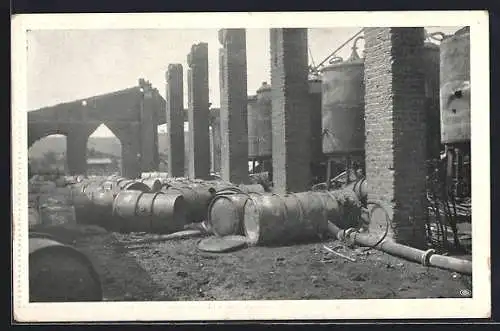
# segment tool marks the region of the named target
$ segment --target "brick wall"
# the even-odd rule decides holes
[[[168,169],[169,176],[180,177],[184,176],[185,149],[184,134],[184,117],[183,84],[183,69],[181,64],[169,64],[166,76],[166,107],[167,129],[167,133],[166,137],[167,141]]]
[[[189,106],[188,110],[189,130],[189,136],[188,159],[189,167],[188,176],[191,178],[208,178],[210,170],[209,107],[208,64],[208,43],[199,43],[192,46],[191,51],[188,56],[188,64],[190,68],[188,71]]]
[[[310,148],[310,121],[308,109],[309,102],[307,40],[307,29],[270,29],[271,49],[271,75],[272,97],[272,128],[273,182],[275,190],[279,193],[304,191],[310,188],[311,173],[310,166],[311,153]]]
[[[248,182],[248,132],[247,109],[247,71],[246,48],[246,36],[245,29],[223,29],[219,31],[219,41],[223,46],[220,50],[220,81],[221,101],[220,116],[221,144],[221,174],[223,179],[238,184]]]
[[[426,145],[425,96],[423,66],[423,49],[424,33],[423,28],[368,28],[365,32],[365,125],[366,138],[365,149],[366,174],[371,190],[369,198],[384,200],[392,207],[391,215],[393,220],[388,236],[399,242],[416,246],[422,246],[424,241],[424,224],[426,215],[425,198],[425,171]],[[385,228],[385,222],[382,218],[370,224],[370,232],[381,233]]]

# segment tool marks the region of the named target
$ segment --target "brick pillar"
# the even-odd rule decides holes
[[[142,98],[140,106],[140,144],[141,148],[140,152],[141,156],[141,172],[158,171],[158,147],[157,143],[158,127],[158,121],[156,117],[157,105],[155,98],[155,92],[150,83],[140,79],[139,84],[142,90]]]
[[[189,135],[190,139],[188,160],[189,164],[189,178],[208,178],[210,170],[209,122],[209,96],[208,73],[208,43],[199,43],[192,46],[191,51],[188,55],[187,61],[190,68],[188,71],[189,107],[188,111],[189,129]]]
[[[248,182],[248,133],[247,110],[247,72],[246,49],[246,36],[245,29],[223,29],[219,31],[219,41],[223,46],[220,50],[220,75],[221,79],[220,84],[221,98],[220,119],[221,141],[221,174],[223,179],[238,184]]]
[[[272,98],[272,142],[273,176],[274,189],[278,193],[306,191],[310,188],[311,171],[310,166],[311,155],[310,146],[310,115],[308,111],[308,101],[309,95],[308,78],[307,29],[270,29],[271,49],[271,76]]]
[[[309,80],[309,108],[310,116],[311,138],[311,158],[313,163],[317,163],[321,161],[323,156],[322,149],[322,81],[318,79],[319,80]]]
[[[183,86],[183,69],[181,64],[169,64],[166,76],[167,85],[166,92],[166,110],[167,132],[167,144],[168,172],[171,177],[180,177],[184,176],[184,165],[185,155],[184,150],[185,146],[184,137],[184,121]]]
[[[365,32],[365,128],[366,138],[365,149],[366,173],[370,188],[369,198],[386,201],[392,208],[391,212],[393,221],[388,236],[398,242],[418,247],[423,247],[425,239],[424,225],[426,216],[425,190],[426,128],[425,97],[423,65],[423,52],[424,32],[423,28],[367,28]],[[370,233],[380,234],[386,229],[385,218],[374,219],[369,228]]]

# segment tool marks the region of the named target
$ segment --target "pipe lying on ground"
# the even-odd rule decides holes
[[[430,249],[426,251],[403,245],[386,239],[376,245],[379,239],[375,237],[357,232],[352,229],[343,230],[341,229],[331,222],[328,222],[328,231],[339,240],[351,242],[363,246],[372,247],[376,249],[390,254],[396,256],[404,258],[408,260],[420,263],[424,266],[431,266],[464,274],[471,275],[472,273],[472,262],[470,261],[451,257],[435,254],[434,250]]]

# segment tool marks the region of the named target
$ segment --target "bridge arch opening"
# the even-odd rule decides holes
[[[100,124],[89,137],[87,141],[87,154],[86,152],[87,172],[87,176],[99,176],[122,175],[122,144],[120,140],[105,124]]]
[[[31,175],[58,174],[64,174],[68,172],[67,157],[67,139],[66,135],[57,133],[45,136],[42,138],[35,141],[28,149],[28,163],[29,161]]]

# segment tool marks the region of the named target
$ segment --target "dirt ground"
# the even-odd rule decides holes
[[[110,233],[99,227],[78,225],[69,222],[64,224],[34,226],[33,230],[50,233],[61,241],[75,246],[90,258],[101,278],[105,300],[109,301],[180,300],[212,300],[315,299],[410,298],[462,297],[471,293],[471,277],[433,268],[428,268],[378,251],[346,248],[335,240],[283,247],[251,247],[228,253],[205,253],[197,249],[198,238],[136,244],[134,240],[150,238],[154,235],[136,233],[128,234]],[[357,260],[353,262],[326,251],[322,246],[337,247],[337,251]]]

